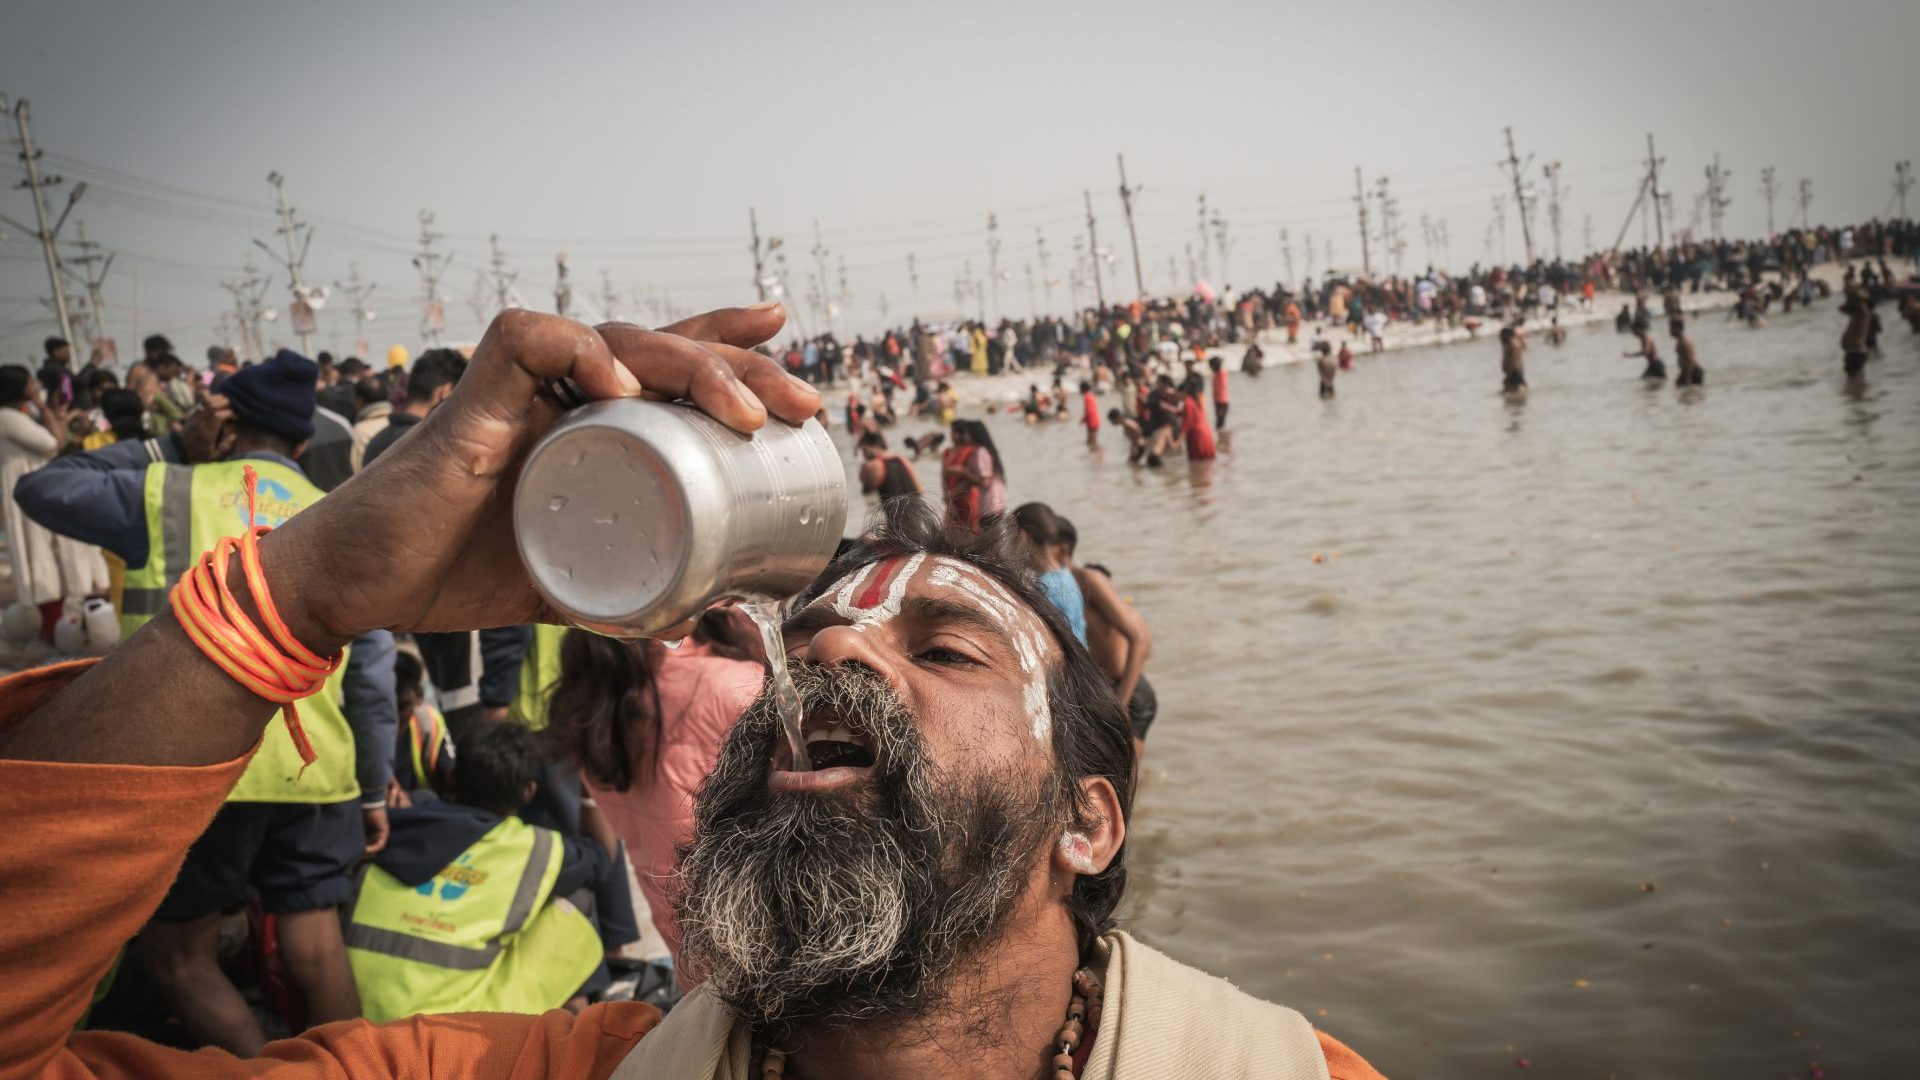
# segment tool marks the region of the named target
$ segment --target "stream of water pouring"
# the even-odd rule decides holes
[[[798,694],[790,677],[780,622],[779,606],[776,601],[742,604],[742,609],[759,629],[770,670],[775,704],[792,753],[793,771],[812,771],[802,729],[802,712]]]

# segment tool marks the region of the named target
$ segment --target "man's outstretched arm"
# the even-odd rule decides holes
[[[170,614],[163,614],[98,663],[32,673],[0,684],[0,819],[10,823],[0,845],[0,1048],[0,1080],[43,1075],[280,1075],[378,1077],[459,1060],[420,1056],[433,1039],[451,1038],[490,1061],[544,1060],[541,1050],[521,1058],[522,1044],[563,1021],[455,1017],[378,1029],[361,1024],[331,1025],[298,1042],[293,1061],[238,1062],[205,1054],[157,1065],[167,1052],[121,1036],[68,1036],[91,990],[119,947],[153,912],[186,852],[233,785],[276,707],[244,690],[194,646]],[[506,489],[526,452],[560,417],[560,406],[538,392],[546,380],[569,377],[591,398],[635,396],[642,388],[692,401],[736,430],[752,431],[772,413],[798,423],[818,408],[818,396],[745,348],[778,331],[778,308],[718,312],[658,333],[613,323],[596,331],[555,317],[508,312],[495,321],[459,389],[407,445],[260,541],[260,555],[271,596],[296,639],[325,656],[373,628],[462,629],[554,618],[530,586],[514,548]],[[583,1037],[597,1046],[640,1033],[652,1011],[600,1009]],[[258,622],[236,559],[228,585]],[[349,1058],[324,1049],[330,1039],[362,1047]],[[402,517],[392,508],[424,503],[432,513]],[[513,1076],[477,1066],[461,1075]],[[603,1075],[591,1067],[553,1077]],[[549,1040],[574,1039],[570,1025]]]

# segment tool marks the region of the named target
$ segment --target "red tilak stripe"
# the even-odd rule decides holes
[[[897,556],[881,564],[871,581],[855,599],[855,606],[862,610],[874,608],[884,599],[889,581],[898,571],[901,559]]]

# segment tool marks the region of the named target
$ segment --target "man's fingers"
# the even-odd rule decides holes
[[[815,415],[821,406],[821,396],[816,388],[787,372],[781,364],[769,357],[751,350],[723,344],[714,344],[707,346],[731,365],[735,373],[756,395],[771,413],[791,423],[798,424]]]
[[[716,342],[747,348],[766,342],[779,332],[786,320],[785,310],[777,300],[749,307],[719,309],[691,317],[661,328],[660,332],[707,342]]]
[[[647,330],[625,323],[608,323],[596,328],[619,361],[638,371],[649,392],[670,399],[690,399],[709,415],[737,431],[749,433],[764,425],[768,411],[750,389],[737,377],[734,366],[715,353],[714,348],[675,334]]]
[[[468,375],[462,378],[456,393],[469,392],[482,395],[487,401],[517,412],[542,383],[569,378],[590,400],[637,396],[641,385],[632,371],[616,362],[607,344],[590,327],[559,316],[512,309],[497,315],[475,350]]]

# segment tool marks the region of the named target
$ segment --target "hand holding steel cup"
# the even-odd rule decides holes
[[[649,396],[686,401],[727,428],[744,433],[758,430],[772,416],[798,425],[819,409],[819,394],[749,347],[771,338],[785,322],[779,304],[715,311],[654,332],[618,322],[593,328],[558,317],[522,311],[505,311],[490,325],[456,391],[370,468],[262,540],[262,554],[277,599],[295,634],[311,647],[331,652],[367,629],[454,630],[566,619],[535,591],[522,564],[512,530],[513,489],[529,452],[557,423],[566,409],[547,387],[565,378],[592,401]]]

